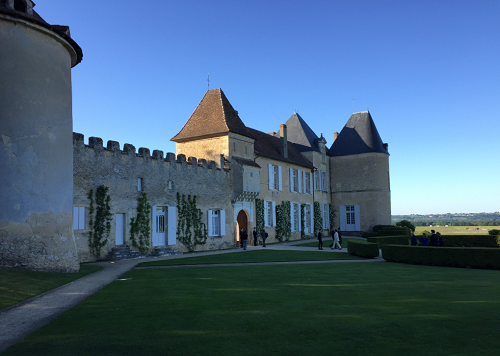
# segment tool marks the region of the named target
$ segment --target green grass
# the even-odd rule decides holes
[[[433,229],[438,232],[439,232],[443,235],[488,235],[488,230],[496,229],[500,228],[500,227],[496,226],[449,226],[447,227],[443,225],[440,226],[434,225],[432,227],[426,226],[417,226],[415,233],[417,235],[421,235],[422,231],[426,230],[430,232],[432,228]]]
[[[103,268],[99,266],[81,265],[79,273],[57,273],[41,272],[21,270],[10,270],[0,269],[0,310],[53,289],[68,283]]]
[[[116,281],[7,350],[2,356],[23,355],[170,355],[301,355],[497,355],[500,348],[500,271],[444,268],[375,262],[371,263],[343,263],[333,264],[246,266],[166,269],[135,269],[123,276],[132,280]]]
[[[298,245],[294,245],[296,246],[305,247],[318,247],[318,242],[316,239],[315,241],[302,244]],[[342,238],[342,246],[343,248],[347,248],[347,243],[349,240],[349,238]],[[329,246],[333,241],[334,240],[323,240],[323,242],[324,248]]]
[[[138,264],[139,267],[156,266],[181,265],[206,264],[235,263],[279,262],[292,261],[307,261],[361,259],[361,258],[340,253],[330,253],[311,251],[298,251],[260,250],[250,251],[232,253],[227,253],[211,255],[165,260],[161,260],[150,262],[145,262]]]

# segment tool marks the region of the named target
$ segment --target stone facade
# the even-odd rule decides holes
[[[197,195],[197,207],[203,211],[203,222],[208,226],[208,210],[223,210],[231,214],[231,195],[232,177],[228,170],[220,168],[221,160],[218,166],[215,161],[198,160],[192,157],[167,153],[165,158],[162,151],[153,151],[153,156],[147,148],[139,148],[138,153],[133,145],[125,144],[123,152],[118,142],[109,141],[104,148],[102,139],[90,136],[88,145],[84,144],[84,137],[80,134],[74,134],[74,207],[85,207],[85,223],[82,229],[75,230],[76,242],[80,261],[94,260],[96,257],[90,254],[88,243],[89,200],[88,196],[90,189],[96,190],[100,185],[108,186],[113,217],[111,232],[107,245],[103,249],[106,255],[116,244],[116,214],[124,214],[124,239],[121,244],[130,244],[130,218],[136,216],[138,199],[143,193],[147,194],[148,202],[154,207],[177,207],[177,193],[193,196]],[[231,233],[234,229],[231,219],[225,219],[225,229],[228,233],[224,236],[209,237],[206,244],[198,246],[197,250],[219,249],[233,246],[234,242]],[[174,248],[183,251],[188,251],[177,239]],[[141,186],[139,191],[138,181],[141,177]],[[154,220],[151,227],[154,228]]]
[[[76,247],[72,228],[73,168],[72,141],[72,103],[71,68],[81,60],[81,50],[70,38],[67,30],[60,31],[44,22],[33,10],[33,1],[0,2],[0,182],[0,268],[24,268],[38,270],[73,272],[79,270]]]

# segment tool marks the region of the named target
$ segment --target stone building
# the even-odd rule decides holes
[[[75,271],[79,269],[78,259],[72,227],[73,182],[71,69],[82,60],[82,49],[71,39],[68,27],[47,24],[33,9],[34,3],[30,0],[0,0],[0,209],[0,266],[58,271]]]
[[[142,148],[109,140],[105,147],[101,138],[91,136],[86,145],[82,134],[72,133],[71,94],[71,68],[82,60],[82,50],[71,38],[67,27],[47,24],[34,10],[31,0],[0,0],[0,117],[0,179],[0,267],[72,272],[78,270],[79,262],[96,260],[89,246],[90,223],[96,218],[88,193],[105,185],[109,195],[109,236],[102,249],[102,256],[113,256],[124,251],[133,256],[131,222],[138,217],[138,198],[146,198],[151,207],[147,254],[166,254],[178,251],[223,249],[237,246],[242,228],[250,233],[257,224],[257,215],[261,216],[270,242],[277,241],[278,223],[286,221],[287,239],[296,240],[321,230],[327,235],[333,225],[356,234],[370,230],[375,224],[390,224],[391,211],[387,144],[383,144],[369,112],[354,113],[329,149],[322,133],[319,138],[296,111],[277,131],[267,133],[246,126],[221,89],[209,90],[179,133],[172,138],[176,145],[176,154]],[[187,245],[182,238],[193,224],[180,209],[182,196],[188,199],[196,198],[197,224],[204,243]],[[257,206],[256,199],[263,202],[263,210]]]

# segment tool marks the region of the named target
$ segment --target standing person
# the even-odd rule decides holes
[[[442,235],[438,232],[436,233],[437,237],[437,242],[438,246],[443,247],[444,245],[444,243]]]
[[[414,246],[418,245],[417,238],[413,231],[412,230],[411,237],[411,245]]]
[[[334,236],[336,232],[335,228],[333,228],[331,232],[332,238],[332,244],[329,245],[329,247],[333,249],[334,247],[335,242],[334,237]]]
[[[318,248],[319,250],[323,250],[323,243],[322,236],[322,232],[320,229],[318,232],[318,241],[319,243]]]
[[[339,239],[339,244],[342,245],[342,239],[340,226],[337,230]]]
[[[333,249],[336,249],[338,245],[338,249],[341,250],[342,248],[340,244],[339,243],[339,233],[336,231],[335,230],[334,236]]]
[[[267,236],[268,238],[268,233],[264,230],[266,229],[262,229],[261,231],[261,235],[263,243],[263,247],[266,247],[266,243],[265,243]]]
[[[256,227],[255,226],[253,232],[254,246],[258,246],[258,232]]]
[[[429,241],[429,246],[438,246],[438,238],[435,232],[435,230],[431,230],[431,235]]]
[[[421,247],[422,246],[428,246],[428,239],[426,234],[424,233],[423,233],[419,240],[420,240]]]
[[[243,246],[243,232],[244,232],[243,228],[240,229],[239,238],[239,243],[241,249]]]
[[[242,239],[243,245],[243,249],[246,250],[247,250],[248,240],[248,234],[242,229],[241,237]]]

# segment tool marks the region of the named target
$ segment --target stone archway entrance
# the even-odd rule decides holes
[[[251,231],[249,231],[249,222],[248,213],[244,210],[240,210],[237,216],[237,234],[236,232],[237,240],[237,244],[241,246],[242,243],[241,240],[240,232],[242,228],[246,231],[249,236],[249,243],[250,241]]]

